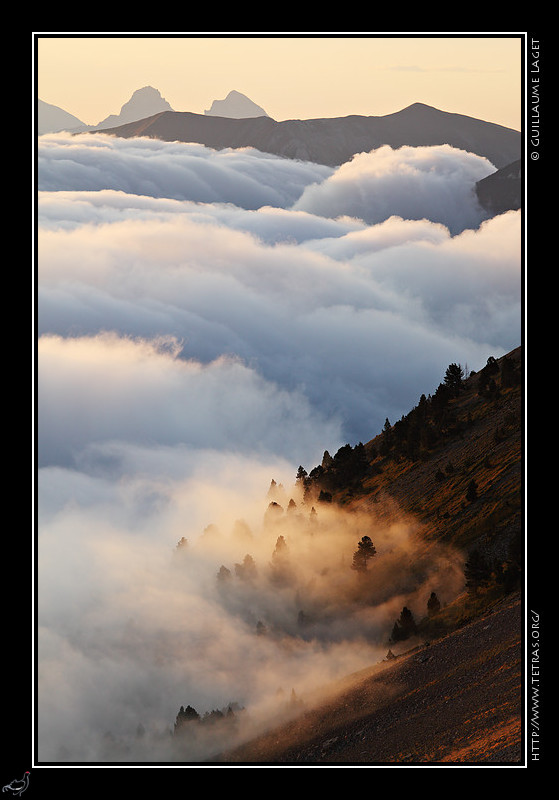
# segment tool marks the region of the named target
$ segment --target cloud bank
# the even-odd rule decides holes
[[[257,212],[234,209],[225,215],[213,207],[186,204],[181,211],[146,201],[138,218],[138,198],[132,197],[130,217],[123,218],[126,196],[112,193],[92,196],[54,193],[40,196],[40,214],[49,214],[46,226],[39,231],[39,333],[88,338],[103,330],[146,339],[171,335],[182,343],[181,357],[206,364],[231,355],[281,390],[304,394],[321,414],[342,424],[342,439],[363,442],[377,433],[387,417],[405,414],[422,393],[435,390],[448,364],[456,361],[479,369],[490,355],[497,356],[517,345],[520,334],[519,214],[504,215],[454,237],[441,224],[393,217],[373,227],[340,220],[319,236],[320,222],[307,214],[267,208]],[[285,241],[290,219],[298,226],[299,240]],[[91,206],[91,222],[78,223],[75,217],[85,218]],[[53,203],[61,221],[57,227],[53,221]]]
[[[290,458],[297,448],[319,455],[325,432],[334,440],[341,435],[337,426],[321,417],[302,393],[285,391],[271,383],[233,357],[222,357],[207,364],[178,358],[178,346],[174,340],[148,341],[118,337],[113,334],[100,334],[93,337],[68,338],[44,336],[39,340],[38,355],[39,406],[38,411],[38,458],[40,466],[52,464],[71,466],[90,449],[104,443],[165,447],[182,446],[196,451],[202,449],[249,453]]]
[[[343,213],[358,217],[370,224],[381,222],[391,216],[401,216],[407,219],[426,219],[444,224],[454,234],[468,227],[477,226],[487,216],[476,201],[475,183],[496,170],[487,159],[445,145],[434,147],[403,147],[396,149],[386,145],[368,153],[360,153],[325,180],[307,187],[293,207],[327,217],[337,216],[343,207]]]
[[[126,193],[209,203],[233,203],[243,208],[258,208],[265,204],[283,207],[292,204],[311,181],[321,181],[333,171],[329,168],[314,164],[275,158],[254,150],[229,150],[215,151],[198,144],[169,143],[147,138],[122,139],[104,135],[84,135],[57,134],[41,136],[38,151],[38,189],[47,191],[115,189]]]
[[[198,760],[235,739],[228,727],[217,738],[196,727],[181,744],[169,733],[181,704],[204,712],[237,702],[247,707],[235,720],[241,738],[288,711],[290,690],[308,699],[316,686],[376,662],[387,651],[385,634],[405,603],[420,611],[433,588],[449,599],[461,588],[460,558],[446,550],[426,555],[413,549],[413,522],[405,519],[389,527],[374,520],[337,518],[319,509],[320,549],[294,480],[299,463],[310,469],[346,442],[367,441],[437,387],[450,362],[477,368],[520,344],[520,213],[484,220],[472,199],[472,184],[493,169],[483,159],[448,148],[386,149],[360,155],[338,170],[266,156],[251,150],[216,153],[197,145],[93,136],[41,136],[38,155],[38,308],[39,758],[57,761]],[[365,599],[349,566],[356,541],[372,528],[380,557]],[[278,518],[270,517],[268,487],[272,478],[285,487]],[[289,569],[280,570],[274,556],[279,535],[288,541]],[[411,584],[402,565],[411,553],[419,567]],[[258,570],[249,581],[243,560],[250,554]],[[287,515],[289,497],[296,500],[295,516]]]

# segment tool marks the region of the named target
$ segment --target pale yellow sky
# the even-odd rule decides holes
[[[130,35],[57,35],[36,33],[36,93],[41,100],[58,106],[88,124],[96,124],[111,114],[117,114],[135,90],[148,85],[158,89],[174,110],[204,114],[214,99],[222,99],[233,89],[245,94],[276,120],[361,115],[385,115],[419,101],[443,110],[473,116],[520,130],[522,122],[522,34],[507,34],[376,36],[337,34],[290,34]]]

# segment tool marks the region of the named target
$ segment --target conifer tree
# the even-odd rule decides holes
[[[453,363],[449,365],[446,371],[444,379],[444,383],[451,391],[454,396],[458,395],[462,387],[464,375],[464,371],[460,364]]]
[[[402,641],[407,639],[417,633],[417,627],[412,613],[409,608],[404,607],[399,618],[395,623],[392,631],[391,640],[393,642]]]
[[[368,567],[368,562],[376,553],[376,549],[370,537],[366,535],[364,535],[358,544],[358,547],[353,556],[352,567],[355,570],[359,572],[366,572]]]
[[[187,723],[195,723],[200,721],[200,716],[192,706],[189,705],[185,708],[181,706],[175,721],[174,730],[175,735],[182,733],[186,730]]]
[[[217,574],[217,580],[220,582],[225,582],[231,578],[231,572],[226,566],[222,565],[219,570]]]
[[[236,575],[242,580],[250,580],[256,577],[257,573],[256,563],[250,554],[246,554],[242,563],[236,563],[234,566]]]
[[[435,592],[432,592],[430,596],[427,604],[428,614],[430,617],[433,616],[439,612],[441,604]]]

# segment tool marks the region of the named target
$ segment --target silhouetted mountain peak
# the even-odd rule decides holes
[[[119,115],[111,115],[97,125],[97,128],[105,128],[137,121],[161,112],[173,110],[169,103],[163,98],[158,90],[150,86],[146,86],[135,91],[127,102],[121,108]]]
[[[401,110],[401,113],[410,112],[421,112],[430,113],[434,111],[439,111],[435,107],[419,102],[415,102]]]
[[[78,130],[86,127],[83,122],[73,115],[57,106],[50,104],[38,99],[37,112],[37,121],[38,135],[65,130]]]
[[[265,116],[269,116],[264,109],[257,105],[245,95],[235,90],[231,90],[224,100],[214,100],[210,109],[203,112],[208,116],[217,116],[241,119],[242,118],[251,118]]]

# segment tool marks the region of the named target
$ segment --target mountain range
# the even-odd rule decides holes
[[[522,198],[521,159],[522,133],[506,127],[467,116],[443,111],[421,103],[415,103],[395,113],[383,116],[365,116],[353,115],[335,118],[275,121],[262,108],[234,89],[222,100],[215,100],[204,114],[174,111],[157,89],[148,86],[136,91],[117,115],[112,114],[94,126],[86,125],[64,110],[38,100],[38,135],[63,130],[73,132],[101,132],[124,138],[143,136],[169,141],[195,142],[213,149],[248,148],[285,158],[300,160],[336,167],[348,161],[357,153],[370,151],[383,145],[392,147],[449,145],[487,158],[496,168],[496,172],[476,185],[479,203],[492,215],[521,207]]]
[[[76,133],[113,127],[140,120],[163,111],[173,111],[171,106],[158,90],[149,85],[135,91],[130,98],[122,107],[118,114],[111,114],[95,125],[87,124],[60,107],[38,100],[37,115],[38,135],[63,131]],[[254,103],[245,95],[233,89],[223,100],[214,100],[210,108],[204,111],[204,115],[237,118],[268,116],[264,109]]]
[[[38,134],[63,130],[75,132],[100,130],[126,138],[143,135],[165,140],[196,142],[212,148],[229,148],[252,147],[262,152],[337,167],[359,152],[365,152],[386,144],[395,148],[403,146],[428,146],[446,144],[486,157],[499,169],[521,158],[521,133],[515,130],[464,115],[442,111],[422,103],[415,103],[397,112],[383,116],[367,116],[351,115],[346,117],[275,121],[259,106],[237,91],[230,92],[224,100],[213,102],[211,108],[202,114],[174,111],[158,90],[148,86],[135,91],[118,115],[110,115],[96,125],[86,125],[64,110],[38,100]]]
[[[511,129],[463,115],[441,111],[421,103],[415,103],[397,112],[383,116],[363,116],[355,115],[333,118],[276,121],[266,116],[239,119],[196,114],[191,112],[161,111],[143,119],[103,129],[107,133],[126,138],[146,136],[168,141],[195,142],[214,149],[252,147],[264,153],[336,167],[348,161],[357,153],[370,151],[385,144],[395,148],[407,145],[413,147],[449,144],[453,147],[471,152],[486,158],[498,169],[521,158],[521,134]]]

